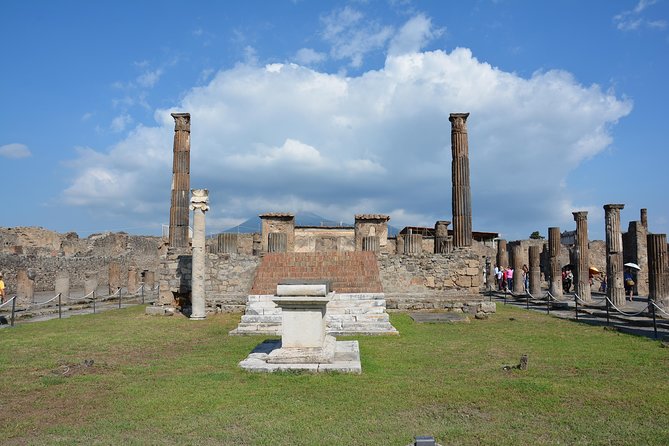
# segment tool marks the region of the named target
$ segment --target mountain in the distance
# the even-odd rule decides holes
[[[299,212],[295,214],[296,226],[325,226],[334,227],[338,226],[345,227],[354,227],[353,223],[328,219],[312,212]],[[261,232],[261,220],[257,215],[248,219],[236,226],[226,229],[221,232],[234,233],[248,233]],[[395,236],[400,231],[396,228],[390,225],[388,226],[389,236]]]

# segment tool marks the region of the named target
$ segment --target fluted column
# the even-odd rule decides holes
[[[404,254],[418,254],[422,253],[422,240],[423,238],[421,234],[406,234],[404,240]]]
[[[173,146],[173,173],[171,191],[171,200],[169,234],[169,247],[188,247],[189,241],[188,233],[189,221],[189,201],[190,179],[190,113],[172,113],[171,115],[175,121],[175,130]]]
[[[604,204],[605,216],[606,242],[607,278],[607,294],[609,298],[617,307],[625,304],[624,278],[623,271],[623,247],[620,223],[620,210],[624,208],[624,204]]]
[[[439,254],[447,254],[453,251],[453,243],[452,239],[448,236],[448,227],[451,221],[442,221],[444,220],[435,222],[435,238],[434,253]]]
[[[576,276],[574,279],[576,286],[576,292],[581,299],[586,302],[591,300],[591,291],[589,279],[589,270],[590,266],[589,255],[589,244],[587,222],[587,211],[581,211],[577,212],[573,212],[574,219],[576,223],[576,242],[575,246],[576,260]]]
[[[453,241],[454,247],[468,247],[472,245],[472,214],[468,146],[468,139],[466,123],[469,113],[453,113],[448,117],[452,125],[451,132],[452,156],[452,202],[453,224]]]
[[[192,309],[190,319],[195,320],[200,320],[205,319],[206,315],[205,285],[206,263],[206,233],[205,212],[209,210],[208,201],[208,189],[193,189],[190,207],[194,212],[193,221],[192,266],[191,305]]]
[[[217,241],[217,253],[237,253],[238,235],[237,233],[222,233],[218,234]]]
[[[530,245],[529,248],[529,291],[532,296],[537,297],[541,294],[541,285],[540,262],[540,257],[541,247],[536,245]]]
[[[366,236],[362,238],[362,251],[366,251],[379,252],[380,248],[379,236]]]
[[[649,298],[665,311],[669,311],[669,283],[667,283],[667,239],[666,234],[648,234],[647,238],[649,277]]]
[[[501,268],[502,267],[507,268],[509,265],[509,261],[507,249],[507,241],[503,239],[499,239],[497,246],[497,256],[496,260],[497,262],[497,266]]]
[[[512,249],[513,265],[513,288],[512,290],[514,294],[524,294],[525,290],[524,287],[523,272],[522,268],[523,264],[523,250],[522,245],[518,242],[517,244],[513,245]]]
[[[554,297],[559,298],[563,296],[561,269],[560,261],[559,259],[561,246],[560,233],[560,227],[550,227],[548,230],[549,243],[548,241],[549,253],[549,265],[550,271],[549,276],[550,283],[549,288],[550,292]]]

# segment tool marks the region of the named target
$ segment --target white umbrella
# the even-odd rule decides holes
[[[637,270],[641,270],[640,266],[638,264],[629,262],[624,264],[625,267],[629,267]]]

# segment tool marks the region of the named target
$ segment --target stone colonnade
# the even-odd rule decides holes
[[[205,212],[209,210],[208,201],[208,190],[204,189],[193,189],[192,194],[190,207],[193,211],[193,223],[192,260],[191,312],[190,319],[199,320],[206,318],[205,283],[206,259],[206,233]]]
[[[173,147],[173,171],[169,231],[169,247],[187,248],[189,244],[189,202],[190,180],[190,113],[171,113],[175,121],[175,129]]]
[[[528,252],[529,260],[529,291],[531,295],[535,297],[539,297],[541,293],[541,277],[540,262],[541,246],[531,245],[529,248],[529,254]]]
[[[617,306],[622,306],[625,302],[625,296],[623,278],[623,247],[620,223],[620,211],[624,208],[624,204],[609,204],[604,205],[605,217],[606,241],[607,279],[607,295],[610,301]]]
[[[574,279],[576,286],[576,291],[581,299],[586,302],[591,301],[591,294],[589,276],[590,261],[589,258],[589,245],[587,221],[587,211],[572,212],[576,223],[576,243],[575,247],[576,259],[576,276]]]
[[[472,216],[468,143],[468,139],[466,123],[469,113],[453,113],[448,117],[451,123],[452,167],[452,203],[453,225],[453,242],[455,248],[472,246]]]
[[[669,310],[669,282],[667,263],[669,260],[667,254],[667,239],[666,234],[648,234],[647,237],[649,274],[649,298],[665,311]],[[649,307],[649,311],[654,310]]]
[[[507,249],[507,241],[503,239],[499,239],[497,245],[497,256],[496,260],[498,268],[508,268],[509,264],[509,259]]]
[[[522,270],[523,262],[523,252],[522,245],[518,242],[512,246],[513,273],[513,285],[512,292],[515,294],[523,294],[525,290]]]
[[[563,295],[561,269],[560,261],[559,259],[561,247],[560,234],[560,227],[551,227],[548,229],[549,265],[550,272],[549,273],[550,281],[549,292],[556,298],[561,298]]]

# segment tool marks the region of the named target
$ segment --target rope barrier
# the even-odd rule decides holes
[[[36,303],[32,304],[32,306],[36,306],[45,305],[53,301],[59,297],[60,296],[60,292],[59,294],[57,294],[52,298],[44,302]]]
[[[68,295],[67,299],[72,300],[80,300],[90,298],[88,297],[92,295],[96,292],[94,291],[96,290],[92,291],[88,294],[82,297],[74,297],[76,298],[70,297]]]
[[[621,310],[617,307],[613,303],[607,296],[606,299],[612,307],[618,311],[620,313],[626,316],[637,316],[647,311],[646,309],[643,310],[637,313],[626,313]]]
[[[2,304],[0,305],[0,309],[1,308],[7,305],[13,301],[18,297],[16,296],[14,296]]]
[[[650,300],[651,304],[658,310],[662,313],[668,316],[669,316],[669,313],[666,312],[661,308],[652,300]]]

